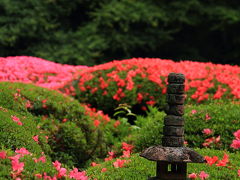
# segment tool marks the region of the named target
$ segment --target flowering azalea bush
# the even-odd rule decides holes
[[[21,148],[14,151],[8,149],[4,150],[0,150],[0,165],[3,169],[1,167],[0,173],[0,177],[6,179],[14,179],[18,180],[25,179],[31,179],[35,178],[36,179],[55,180],[64,178],[66,179],[87,180],[88,178],[86,175],[85,171],[80,171],[76,168],[71,169],[63,167],[59,161],[52,162],[50,158],[46,156],[43,151],[41,154],[37,154],[30,152],[25,148]]]
[[[39,86],[48,88],[53,89],[57,89],[63,86],[68,81],[72,80],[73,74],[77,71],[87,67],[85,66],[78,66],[64,65],[56,63],[39,58],[35,57],[23,56],[12,57],[0,58],[0,81],[22,82],[27,83],[33,83]]]
[[[184,131],[185,137],[185,144],[190,147],[208,148],[221,149],[226,149],[232,151],[238,147],[239,130],[240,118],[239,104],[234,104],[230,102],[227,103],[222,100],[210,103],[207,106],[203,104],[199,105],[185,105],[185,113],[184,117],[185,121]],[[138,128],[131,130],[131,136],[125,138],[124,140],[135,144],[135,148],[138,152],[150,146],[155,145],[161,144],[162,133],[164,121],[165,113],[160,111],[156,108],[150,107],[146,117],[141,116],[137,116],[135,123]]]
[[[134,108],[145,110],[147,105],[157,105],[161,107],[164,103],[166,90],[166,78],[170,72],[184,73],[186,77],[185,87],[188,97],[188,102],[201,102],[208,101],[211,99],[240,99],[240,67],[238,66],[223,65],[208,63],[204,63],[187,61],[175,62],[171,60],[166,60],[154,58],[135,58],[121,61],[115,61],[87,68],[75,74],[76,79],[73,83],[76,90],[76,96],[80,102],[86,102],[97,108],[109,113],[119,104],[126,103],[130,105]]]
[[[80,180],[93,179],[138,179],[144,179],[155,174],[155,164],[139,157],[137,153],[149,146],[161,144],[162,130],[164,113],[158,110],[165,104],[166,78],[169,72],[183,72],[186,76],[187,104],[185,110],[185,145],[193,148],[202,147],[196,151],[205,156],[207,163],[198,165],[190,164],[188,170],[188,178],[193,179],[236,179],[240,177],[239,150],[240,131],[239,127],[240,121],[239,100],[239,66],[217,65],[209,63],[201,63],[186,61],[177,63],[170,60],[150,59],[151,58],[116,61],[88,68],[80,66],[74,66],[62,65],[31,57],[9,57],[1,58],[0,81],[12,81],[10,82],[0,82],[0,179],[47,179],[51,180],[64,179],[76,179]],[[124,116],[120,116],[115,120],[111,119],[104,111],[112,115],[112,110],[122,103],[126,103],[136,110],[148,110],[144,116],[137,115],[134,125],[130,124]],[[33,83],[38,86],[46,87],[49,89],[28,85],[16,82]],[[81,102],[86,102],[89,104],[81,104],[68,95],[76,96]],[[194,102],[208,102],[199,105]],[[213,149],[224,149],[224,151],[217,151]],[[64,93],[60,95],[59,90]]]
[[[86,170],[87,175],[93,179],[110,179],[114,177],[114,179],[145,179],[149,177],[153,177],[156,176],[156,162],[145,159],[139,156],[139,154],[131,154],[130,157],[126,157],[122,158],[114,157],[108,161],[98,163],[97,165],[91,166]],[[216,180],[225,179],[236,179],[240,178],[239,173],[240,163],[240,153],[235,153],[225,152],[217,150],[212,150],[207,148],[205,149],[195,149],[198,153],[202,155],[207,159],[208,159],[207,163],[189,163],[187,168],[188,172],[187,173],[189,178],[199,180],[212,179]],[[210,164],[209,158],[213,158],[211,157],[213,156],[218,159],[211,165]],[[117,166],[116,168],[116,162],[124,164],[121,167]]]
[[[97,157],[105,157],[109,148],[114,144],[113,139],[113,133],[117,136],[122,133],[115,131],[114,121],[100,111],[94,111],[86,106],[71,98],[63,95],[55,91],[51,91],[47,89],[38,87],[28,84],[1,82],[0,85],[0,119],[1,131],[0,136],[1,144],[7,148],[14,149],[24,147],[33,152],[44,152],[54,160],[58,160],[70,167],[75,166],[79,167],[85,164],[90,159]]]

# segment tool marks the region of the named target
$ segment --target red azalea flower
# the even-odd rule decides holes
[[[39,179],[43,178],[42,177],[42,175],[40,174],[36,174],[33,176],[35,176]]]
[[[124,163],[126,163],[126,160],[117,159],[113,164],[114,167],[116,168],[120,168],[124,166]]]
[[[113,126],[116,128],[121,124],[119,120],[115,121],[115,122]]]
[[[208,156],[206,156],[204,157],[207,162],[207,165],[208,163],[211,167],[212,165],[213,164],[218,160],[218,157],[217,156],[213,156],[212,158]]]
[[[122,142],[122,149],[123,149],[127,151],[131,151],[134,147],[133,145],[125,143],[126,142]]]
[[[226,165],[229,161],[229,154],[228,156],[225,152],[223,158],[224,159],[217,161],[219,162],[215,165],[218,166],[224,166],[222,167],[226,166]]]
[[[93,167],[101,165],[94,162],[92,162],[91,165]]]
[[[94,120],[94,126],[97,127],[99,126],[101,122],[98,120]]]

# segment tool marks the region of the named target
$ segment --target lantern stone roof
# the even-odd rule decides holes
[[[206,162],[203,156],[202,156],[195,151],[187,147],[164,147],[160,145],[156,146],[152,146],[144,150],[140,155],[140,156],[152,161],[163,161],[171,163],[204,163]]]

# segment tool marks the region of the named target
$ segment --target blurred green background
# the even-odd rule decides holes
[[[236,0],[127,0],[23,0],[0,0],[0,57],[23,55],[35,56],[56,62],[77,65],[93,65],[111,61],[115,59],[122,59],[136,57],[156,57],[177,60],[192,60],[225,64],[239,64],[238,60],[240,56],[240,1]]]

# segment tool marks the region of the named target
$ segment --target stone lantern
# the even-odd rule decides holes
[[[187,163],[204,163],[205,159],[195,151],[187,147],[184,147],[184,120],[183,116],[184,112],[184,104],[183,106],[185,100],[184,89],[185,75],[178,73],[171,73],[168,75],[167,98],[167,102],[168,104],[165,109],[165,113],[167,114],[164,119],[163,135],[162,140],[162,145],[154,146],[148,148],[143,151],[140,156],[152,161],[156,161],[157,166],[156,171],[156,177],[149,178],[149,180],[183,180],[187,179]]]

